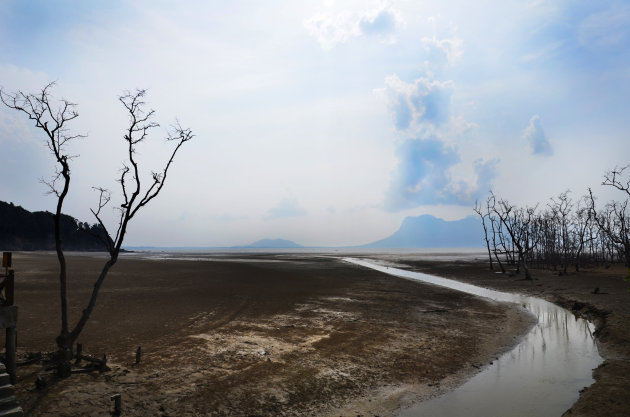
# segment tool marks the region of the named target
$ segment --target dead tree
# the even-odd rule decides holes
[[[497,218],[492,214],[494,206],[496,202],[494,195],[491,190],[490,194],[486,200],[486,212],[487,212],[490,225],[492,240],[493,254],[501,271],[503,274],[506,272],[502,262],[499,255],[499,250],[497,247],[497,235],[501,241],[502,237],[501,230],[501,225]]]
[[[582,261],[582,257],[585,247],[594,240],[597,238],[592,232],[591,228],[592,222],[592,212],[589,206],[588,196],[584,196],[578,201],[574,221],[574,239],[575,245],[574,263],[575,271],[578,272]]]
[[[518,274],[521,266],[525,272],[525,279],[532,280],[528,265],[528,257],[535,245],[534,233],[533,229],[536,209],[538,207],[517,208],[505,200],[498,201],[493,210],[501,222],[505,227],[513,244],[517,250],[518,256],[517,269]]]
[[[609,242],[608,254],[613,262],[615,257],[615,252],[622,258],[626,266],[630,268],[630,213],[628,210],[629,199],[621,202],[617,201],[612,201],[608,203],[601,209],[596,209],[595,198],[589,187],[589,196],[594,220]],[[608,185],[605,181],[603,184]]]
[[[70,135],[67,124],[78,117],[75,104],[63,99],[55,103],[50,92],[55,83],[50,83],[37,94],[9,93],[0,90],[0,98],[5,105],[26,114],[30,120],[35,121],[35,126],[45,132],[47,145],[57,162],[57,169],[51,181],[45,181],[51,193],[57,196],[57,205],[54,218],[56,251],[60,267],[59,276],[61,311],[61,330],[56,340],[58,348],[58,372],[61,377],[70,376],[73,346],[90,317],[95,305],[101,287],[109,271],[117,261],[129,223],[139,211],[158,195],[163,188],[169,170],[177,153],[183,144],[193,138],[192,130],[183,128],[177,123],[173,126],[166,139],[175,143],[174,148],[162,171],[153,171],[148,185],[143,183],[136,152],[137,146],[148,138],[149,131],[159,125],[151,120],[154,114],[154,110],[146,110],[145,96],[146,90],[124,93],[119,99],[129,116],[129,124],[123,137],[126,144],[127,160],[124,164],[118,182],[120,184],[123,201],[117,209],[119,213],[118,222],[112,235],[107,227],[101,214],[104,207],[109,203],[111,196],[110,192],[103,188],[97,188],[99,195],[98,207],[92,212],[105,232],[106,237],[102,239],[109,256],[96,280],[88,302],[75,325],[71,330],[68,323],[67,272],[60,228],[60,220],[63,204],[69,188],[71,176],[69,162],[72,158],[66,148],[72,140],[85,137],[85,135]]]
[[[50,193],[56,195],[57,199],[56,209],[53,217],[56,252],[60,268],[59,275],[62,333],[67,330],[67,267],[62,245],[62,240],[60,223],[63,205],[69,189],[71,176],[69,161],[74,157],[66,152],[67,145],[75,139],[83,138],[86,136],[78,134],[73,135],[69,133],[68,123],[77,118],[76,104],[62,98],[58,106],[51,102],[50,91],[55,83],[50,83],[43,88],[39,94],[26,94],[20,91],[13,94],[6,93],[0,89],[0,98],[5,105],[26,114],[30,120],[34,121],[36,127],[44,131],[46,138],[46,145],[56,160],[55,174],[50,181],[42,180],[47,186]]]
[[[490,270],[494,270],[493,260],[490,248],[490,242],[488,236],[488,229],[486,223],[486,219],[490,213],[482,211],[482,207],[481,207],[476,200],[474,210],[480,217],[482,222],[482,226],[484,231],[484,237],[486,244],[489,260]]]
[[[560,252],[559,257],[562,270],[562,273],[566,274],[568,266],[571,249],[571,243],[569,234],[570,224],[570,215],[572,210],[573,204],[569,196],[568,195],[569,191],[566,191],[558,195],[557,199],[551,198],[551,203],[548,204],[555,221],[559,228],[559,232],[557,235],[557,247]]]

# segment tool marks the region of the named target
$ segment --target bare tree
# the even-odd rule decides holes
[[[86,136],[69,134],[68,123],[78,117],[75,104],[63,99],[54,104],[50,91],[55,83],[50,83],[37,94],[7,93],[0,89],[0,98],[5,105],[26,114],[46,135],[47,145],[57,162],[57,169],[51,181],[45,181],[51,193],[57,196],[57,205],[54,217],[56,251],[60,267],[59,276],[61,311],[61,330],[56,340],[58,348],[58,372],[61,377],[70,376],[73,346],[90,317],[95,305],[102,284],[111,268],[117,261],[129,223],[141,208],[145,206],[158,195],[163,188],[169,170],[177,153],[183,144],[193,138],[192,130],[182,128],[178,122],[171,128],[166,139],[175,143],[173,150],[163,169],[151,173],[151,179],[144,189],[136,152],[137,146],[148,138],[149,131],[159,125],[151,120],[154,114],[154,110],[147,110],[144,100],[147,90],[137,90],[133,93],[127,92],[118,98],[129,115],[129,124],[123,137],[127,148],[126,160],[118,180],[124,201],[117,208],[119,215],[114,234],[110,233],[103,220],[102,210],[111,200],[110,191],[103,188],[96,188],[99,192],[98,206],[92,212],[106,233],[106,238],[102,239],[109,256],[94,284],[93,290],[86,307],[74,327],[70,329],[68,321],[67,278],[67,270],[60,227],[60,221],[63,204],[68,192],[71,178],[69,161],[74,157],[67,152],[67,146],[74,140]]]
[[[562,273],[566,274],[568,266],[571,249],[571,242],[569,234],[570,224],[571,219],[570,218],[573,206],[572,200],[568,195],[570,191],[566,191],[559,194],[557,199],[551,198],[551,202],[548,205],[554,219],[559,228],[559,232],[556,236],[558,248],[560,251],[560,262],[562,269]]]
[[[496,214],[508,233],[511,241],[517,250],[518,255],[517,266],[517,274],[522,266],[525,272],[525,277],[528,281],[532,279],[528,264],[528,256],[535,246],[536,242],[535,238],[536,234],[534,229],[535,223],[535,214],[537,207],[518,208],[510,203],[506,200],[499,200],[493,208],[494,213]]]
[[[485,213],[477,202],[473,210],[481,216],[488,252],[494,253],[496,261],[503,270],[501,260],[502,256],[508,265],[516,265],[517,274],[522,266],[529,277],[528,267],[551,268],[561,274],[567,274],[569,265],[574,266],[576,272],[588,264],[597,265],[624,262],[629,266],[628,278],[630,282],[630,181],[627,177],[629,165],[621,168],[617,167],[605,174],[602,185],[613,187],[623,192],[627,197],[623,200],[613,200],[598,208],[596,204],[596,199],[590,188],[588,194],[575,201],[569,197],[569,190],[552,199],[544,212],[537,211],[537,206],[530,208],[519,208],[502,199],[497,199],[492,191],[487,199]]]
[[[601,209],[596,209],[595,198],[589,187],[589,194],[593,216],[594,220],[609,242],[611,247],[623,258],[626,266],[630,267],[630,213],[628,210],[629,199],[621,202],[617,201],[612,201],[608,203]],[[614,258],[614,254],[609,251],[611,258]]]
[[[585,195],[577,202],[577,206],[574,218],[574,231],[573,229],[575,250],[574,255],[574,261],[575,271],[578,272],[581,264],[582,255],[586,246],[596,238],[591,228],[593,222],[592,220],[593,216],[589,206],[589,198]]]
[[[490,270],[494,270],[493,260],[492,255],[490,248],[490,241],[488,235],[488,229],[486,223],[486,219],[491,214],[483,211],[481,205],[476,201],[473,209],[480,217],[482,222],[482,226],[484,230],[484,238],[486,243],[489,260]]]
[[[589,188],[589,193],[591,197],[595,219],[600,227],[606,234],[615,246],[619,253],[623,256],[626,266],[630,268],[630,213],[628,209],[629,199],[620,202],[614,201],[607,204],[604,209],[606,214],[602,220],[602,216],[598,217],[594,207],[594,200]],[[606,173],[602,185],[611,186],[623,192],[630,198],[630,179],[624,179],[623,176],[629,166],[617,167]]]

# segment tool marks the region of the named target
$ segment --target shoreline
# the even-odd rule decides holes
[[[101,317],[94,317],[97,327],[106,327],[107,307],[116,307],[111,295],[124,289],[138,296],[148,289],[157,299],[163,299],[172,286],[166,278],[175,271],[222,273],[245,281],[236,287],[221,289],[236,298],[230,291],[261,283],[242,276],[249,274],[269,277],[280,275],[271,285],[287,285],[298,275],[307,278],[291,292],[283,294],[294,298],[269,302],[242,299],[232,309],[212,305],[201,308],[195,300],[189,308],[177,307],[174,312],[187,323],[173,335],[151,320],[144,322],[145,332],[138,331],[132,322],[124,324],[119,337],[123,342],[107,354],[116,364],[111,372],[99,377],[75,376],[54,386],[46,395],[28,389],[29,375],[18,377],[18,393],[28,400],[39,399],[39,405],[30,415],[64,415],[64,407],[87,407],[90,412],[109,409],[106,393],[117,387],[126,387],[126,415],[194,415],[212,409],[211,415],[232,415],[241,408],[250,413],[288,415],[302,414],[324,416],[391,415],[401,406],[437,395],[462,383],[495,357],[514,346],[531,325],[528,317],[514,309],[418,284],[350,267],[327,257],[292,254],[250,254],[247,264],[221,261],[197,263],[188,261],[124,259],[125,267],[115,273],[109,295],[102,302]],[[51,401],[51,393],[71,392],[87,379],[94,386],[77,401],[66,398]],[[131,366],[131,347],[147,338],[162,348],[143,348],[143,361],[139,367]],[[90,333],[86,336],[88,350],[108,350],[107,342]],[[218,380],[233,385],[211,402],[201,394],[210,390],[216,394]],[[98,261],[92,253],[85,256],[71,256],[85,267]],[[33,346],[45,339],[24,335],[22,330],[20,343]],[[32,270],[29,277],[36,280],[54,270],[54,262],[45,272]],[[256,287],[256,297],[274,295],[274,288]],[[200,276],[190,279],[191,289],[208,281]],[[167,392],[162,396],[154,394],[156,383]],[[238,394],[239,389],[249,394],[246,405]],[[42,254],[35,254],[28,262],[41,263]],[[448,264],[431,260],[434,269]],[[123,275],[134,278],[132,283],[120,279]],[[149,296],[143,306],[152,309]],[[462,272],[456,267],[450,266],[451,273]],[[19,255],[25,262],[32,254]],[[46,290],[54,294],[54,282]],[[181,346],[177,352],[169,352],[173,346]],[[479,280],[485,276],[481,271],[476,271]],[[273,389],[264,389],[270,380]],[[401,316],[409,322],[400,324]]]

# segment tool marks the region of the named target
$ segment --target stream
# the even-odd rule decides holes
[[[593,335],[595,327],[591,322],[576,316],[569,311],[544,300],[519,294],[495,291],[427,274],[390,267],[355,258],[344,258],[344,261],[359,265],[399,277],[425,282],[501,302],[516,303],[535,316],[539,320],[516,346],[459,387],[441,396],[419,403],[400,411],[398,417],[447,417],[452,416],[483,417],[500,416],[504,417],[561,416],[578,398],[580,389],[593,384],[592,370],[604,361],[598,352]]]

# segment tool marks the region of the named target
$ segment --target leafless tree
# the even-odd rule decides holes
[[[594,221],[596,222],[598,226],[610,243],[609,256],[614,259],[613,249],[622,257],[626,265],[630,268],[630,213],[628,209],[629,200],[619,201],[612,201],[608,203],[601,209],[596,209],[595,197],[589,187],[589,194]]]
[[[50,83],[37,94],[7,93],[0,89],[0,98],[5,105],[26,114],[46,135],[47,145],[57,162],[57,169],[51,181],[45,181],[50,190],[57,198],[57,205],[54,217],[55,227],[55,246],[60,267],[59,280],[61,311],[61,330],[56,340],[59,353],[58,372],[61,377],[70,376],[73,346],[93,312],[100,289],[110,269],[117,261],[129,223],[139,211],[158,195],[163,188],[167,175],[175,157],[182,145],[193,138],[192,130],[182,128],[178,122],[174,124],[166,139],[175,143],[174,148],[163,169],[152,172],[149,184],[143,184],[136,152],[137,146],[147,139],[150,130],[159,125],[151,120],[155,111],[146,109],[145,96],[147,90],[138,90],[124,93],[119,99],[129,115],[129,124],[123,136],[127,150],[126,159],[118,181],[124,201],[117,208],[119,216],[113,235],[103,221],[102,210],[111,200],[110,191],[103,188],[97,188],[99,195],[98,208],[91,210],[95,217],[107,234],[103,241],[109,256],[95,282],[91,295],[76,324],[70,330],[68,318],[67,281],[67,270],[60,227],[60,220],[64,201],[69,189],[71,174],[69,161],[73,158],[67,151],[68,145],[76,139],[84,138],[85,135],[69,134],[68,123],[77,118],[76,104],[63,99],[55,102],[50,92],[55,83]]]
[[[499,257],[501,250],[497,247],[500,245],[505,248],[501,224],[497,217],[493,213],[496,200],[494,195],[491,190],[490,194],[486,200],[486,205],[485,210],[489,221],[492,241],[492,250],[494,258],[499,266],[501,273],[505,273],[506,271],[500,256]],[[500,243],[496,243],[498,239]]]
[[[473,209],[480,217],[482,222],[482,226],[484,230],[484,237],[486,244],[489,260],[490,270],[494,270],[493,260],[491,251],[490,246],[490,241],[488,235],[488,228],[486,224],[486,218],[488,218],[490,213],[482,209],[481,205],[476,201]]]
[[[589,198],[585,195],[578,200],[574,219],[573,239],[575,248],[574,259],[575,272],[579,272],[584,251],[589,243],[596,239],[596,235],[594,234],[592,229],[593,219],[593,214],[589,204]]]
[[[558,232],[556,235],[558,249],[560,252],[560,262],[563,273],[566,275],[571,251],[570,228],[571,216],[573,205],[572,201],[568,195],[570,191],[566,191],[558,195],[557,199],[551,197],[551,201],[548,205],[554,220],[554,222],[558,227]]]
[[[518,255],[517,266],[517,274],[522,266],[525,273],[525,278],[529,280],[532,279],[528,264],[528,257],[530,253],[534,248],[536,243],[535,216],[537,207],[518,208],[510,203],[506,200],[498,200],[493,208],[493,210],[508,233],[510,240],[515,247]]]
[[[624,201],[614,201],[607,204],[604,208],[604,216],[599,215],[595,210],[595,206],[591,191],[589,191],[593,205],[593,210],[595,219],[600,227],[608,237],[616,248],[619,253],[623,256],[626,266],[630,267],[630,214],[628,208],[630,193],[630,179],[624,178],[624,173],[630,166],[616,167],[612,170],[606,173],[602,185],[611,186],[625,193],[627,197]]]
[[[626,196],[625,200],[614,200],[598,208],[592,191],[575,201],[569,197],[568,190],[551,199],[545,211],[537,211],[536,207],[530,208],[519,208],[501,199],[497,199],[492,191],[487,199],[485,212],[477,202],[473,210],[481,216],[488,250],[495,255],[495,259],[502,269],[501,257],[509,265],[516,265],[517,274],[522,266],[528,275],[528,267],[549,268],[561,274],[567,273],[569,266],[573,266],[578,273],[584,265],[600,265],[623,261],[630,267],[630,179],[626,179],[628,166],[614,169],[605,174],[602,185],[611,186],[623,192]]]

